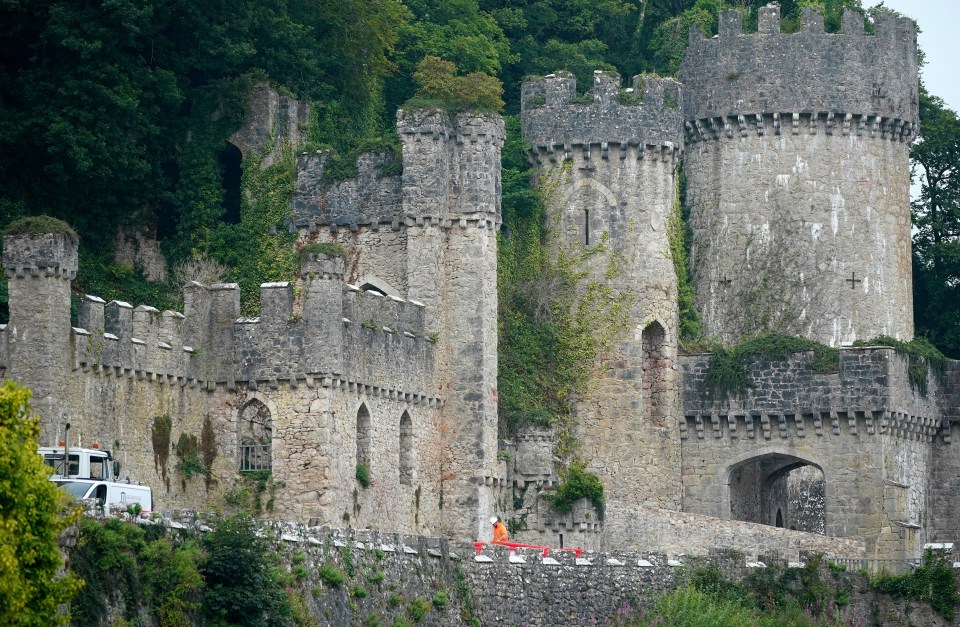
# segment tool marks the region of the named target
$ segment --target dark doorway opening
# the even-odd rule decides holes
[[[229,224],[236,224],[240,223],[241,205],[242,164],[242,154],[236,146],[228,142],[220,152],[218,158],[221,171],[221,178],[223,190],[223,198],[222,205],[224,212],[224,221]]]

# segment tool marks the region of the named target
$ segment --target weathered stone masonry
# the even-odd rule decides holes
[[[679,409],[679,382],[675,366],[678,336],[677,290],[667,230],[676,190],[675,172],[682,144],[679,84],[671,79],[637,75],[628,94],[637,104],[622,103],[619,76],[597,72],[594,79],[591,104],[572,104],[577,82],[570,76],[563,75],[525,82],[522,92],[523,132],[538,170],[537,179],[546,196],[551,249],[577,259],[585,249],[599,248],[585,263],[589,281],[609,282],[617,293],[628,295],[631,304],[626,329],[609,355],[604,355],[603,376],[594,390],[577,404],[577,438],[584,451],[589,451],[589,468],[603,477],[609,499],[675,509],[679,507],[680,491],[675,470],[679,459],[673,424]]]
[[[780,34],[776,7],[761,9],[759,34],[743,35],[738,13],[723,14],[719,38],[705,40],[695,33],[680,76],[685,83],[643,75],[622,91],[617,77],[596,73],[590,102],[581,103],[572,77],[557,74],[526,83],[522,92],[523,131],[547,199],[552,253],[597,250],[585,262],[589,281],[609,280],[615,294],[631,296],[626,330],[603,360],[602,378],[576,406],[581,452],[604,482],[608,505],[602,522],[584,500],[565,516],[549,510],[536,493],[556,481],[552,433],[530,432],[503,446],[514,455],[509,463],[498,458],[496,240],[500,219],[500,151],[505,132],[500,118],[433,111],[400,111],[396,122],[403,146],[403,174],[382,176],[386,155],[361,156],[356,180],[324,184],[325,153],[301,154],[289,227],[299,232],[299,243],[337,243],[346,250],[345,258],[316,255],[303,259],[297,282],[263,284],[259,317],[241,318],[237,285],[187,285],[183,314],[87,296],[80,306],[78,327],[70,328],[70,282],[76,274],[76,244],[65,235],[13,236],[3,246],[12,318],[0,331],[0,363],[8,377],[32,386],[46,442],[60,441],[67,421],[83,445],[96,441],[116,452],[126,474],[154,485],[157,508],[218,506],[244,488],[239,466],[270,467],[277,482],[274,515],[318,524],[470,539],[489,537],[487,517],[519,502],[530,517],[518,537],[547,544],[701,554],[715,545],[755,553],[818,550],[834,554],[914,557],[924,541],[957,541],[960,456],[950,435],[960,404],[955,363],[921,395],[909,386],[906,359],[887,348],[843,349],[839,373],[813,374],[806,355],[750,366],[755,387],[726,402],[706,393],[707,356],[678,356],[677,286],[669,246],[669,220],[677,198],[676,167],[684,154],[694,233],[694,275],[708,332],[731,340],[764,325],[838,345],[883,333],[912,337],[907,154],[916,130],[916,45],[913,24],[880,14],[874,35],[864,35],[860,15],[845,13],[842,35],[823,34],[822,18],[807,10],[800,34]],[[284,138],[296,141],[305,108],[273,98],[257,111],[273,122],[248,124],[234,139],[248,157]],[[824,530],[835,538],[788,529],[801,515],[787,505],[787,474],[804,465],[823,474]],[[209,418],[215,442],[210,480],[182,477],[173,448],[183,434],[199,436]],[[156,429],[155,417],[171,417],[170,438]],[[356,479],[358,463],[369,470],[369,488]]]
[[[842,34],[824,34],[823,16],[805,7],[800,33],[780,34],[778,6],[760,8],[758,34],[743,35],[741,13],[732,10],[721,15],[719,38],[705,39],[694,27],[681,68],[686,144],[685,170],[687,174],[698,304],[709,334],[731,340],[770,327],[837,345],[884,334],[907,340],[913,335],[908,152],[918,127],[918,88],[915,26],[911,20],[880,12],[875,21],[876,34],[864,35],[863,17],[855,11],[845,11]]]
[[[772,524],[775,508],[763,501],[764,490],[780,471],[806,464],[819,468],[825,477],[826,535],[864,538],[868,554],[911,557],[919,554],[923,544],[930,540],[940,514],[929,507],[930,475],[933,450],[949,442],[949,426],[941,419],[936,399],[940,386],[932,374],[927,397],[913,391],[908,380],[906,360],[889,348],[842,349],[839,373],[816,374],[806,364],[811,354],[797,353],[787,362],[757,363],[749,371],[754,387],[725,403],[711,397],[705,386],[708,356],[685,356],[680,359],[684,382],[684,418],[680,424],[685,511]]]

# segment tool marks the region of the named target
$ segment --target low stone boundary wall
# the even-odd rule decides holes
[[[545,560],[542,549],[519,548],[511,552],[506,546],[481,545],[479,557],[474,544],[427,537],[362,530],[315,527],[291,523],[264,521],[260,532],[272,541],[288,570],[300,564],[309,574],[301,581],[310,610],[330,625],[358,624],[375,615],[383,625],[392,624],[395,617],[407,614],[414,600],[430,603],[430,611],[419,624],[443,626],[469,624],[470,617],[478,619],[482,625],[513,624],[532,626],[602,624],[650,604],[656,596],[672,590],[695,566],[715,562],[728,578],[738,580],[765,564],[738,551],[699,551],[706,546],[706,535],[690,534],[692,548],[680,551],[682,535],[691,531],[677,525],[670,550],[593,552],[584,550],[579,557],[571,551],[551,550]],[[216,525],[216,518],[185,513],[156,523],[189,535],[207,533]],[[320,573],[323,568],[334,568],[348,576],[339,587],[324,583]],[[646,520],[663,524],[671,512]],[[439,606],[432,601],[441,592],[448,602]],[[734,521],[719,521],[732,524],[728,531],[740,525]],[[363,597],[356,594],[357,587],[364,588]],[[827,546],[835,539],[823,538]],[[783,532],[792,535],[813,535]]]
[[[627,550],[664,552],[669,555],[706,555],[716,549],[736,550],[749,557],[777,555],[788,561],[799,561],[803,553],[821,553],[829,557],[861,557],[865,555],[864,541],[856,539],[831,537],[774,527],[757,523],[722,519],[696,514],[626,505],[613,501],[606,504],[605,531],[608,546],[615,545]]]

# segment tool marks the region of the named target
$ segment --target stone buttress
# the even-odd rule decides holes
[[[547,206],[551,253],[575,259],[583,256],[587,282],[607,284],[629,304],[625,329],[616,340],[611,353],[603,356],[597,385],[577,406],[577,439],[590,470],[602,477],[608,499],[634,504],[679,508],[679,456],[676,422],[679,412],[679,378],[675,365],[678,337],[677,285],[669,244],[670,217],[677,191],[675,172],[683,143],[679,85],[675,80],[650,76],[635,76],[632,88],[621,89],[619,76],[596,72],[590,103],[576,103],[576,80],[570,75],[557,75],[526,82],[522,89],[523,133],[538,169],[537,182]]]
[[[865,34],[863,16],[849,9],[842,17],[842,34],[825,34],[822,14],[805,7],[800,33],[780,34],[779,7],[761,7],[757,34],[742,34],[742,14],[733,10],[721,14],[719,36],[708,40],[694,26],[680,72],[686,135],[685,167],[698,305],[709,335],[732,341],[750,333],[770,331],[806,336],[835,346],[884,334],[908,341],[913,335],[912,303],[909,147],[918,130],[918,88],[916,30],[912,20],[878,12],[873,35]]]

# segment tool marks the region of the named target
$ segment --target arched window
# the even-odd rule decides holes
[[[370,470],[371,452],[370,454],[371,442],[371,418],[370,413],[365,404],[361,404],[357,414],[356,435],[357,448],[356,449],[357,465],[362,466],[368,471]]]
[[[240,472],[247,472],[268,470],[272,468],[271,452],[272,444],[272,418],[270,410],[264,403],[257,399],[253,399],[240,408],[239,417]]]
[[[644,418],[648,421],[662,426],[666,424],[669,407],[667,407],[667,379],[671,365],[666,352],[666,334],[662,325],[655,320],[642,331],[642,397]]]
[[[405,410],[400,419],[399,474],[400,483],[403,485],[413,485],[414,463],[414,453],[413,430],[412,421],[408,413]]]

